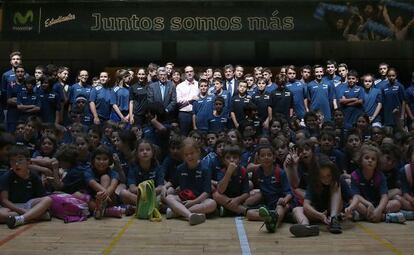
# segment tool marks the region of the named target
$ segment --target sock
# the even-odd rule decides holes
[[[114,217],[121,218],[123,213],[121,208],[119,207],[113,206],[115,207],[110,207],[105,209],[105,211],[104,215],[108,217]]]
[[[406,220],[414,220],[414,211],[410,211],[402,210],[401,211],[403,214]]]
[[[23,225],[25,223],[25,219],[23,215],[19,216],[15,216],[15,221],[16,219],[15,223],[15,226]]]
[[[401,223],[405,222],[405,220],[404,215],[400,212],[396,213],[387,213],[385,219],[386,222],[389,223]]]

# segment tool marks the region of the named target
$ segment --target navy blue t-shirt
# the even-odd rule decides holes
[[[259,167],[253,172],[253,176],[252,178],[255,188],[259,188],[263,196],[265,204],[271,209],[275,209],[279,198],[282,198],[289,194],[292,194],[290,186],[288,181],[287,176],[284,170],[277,167],[275,167],[270,175],[265,175],[263,168]],[[279,170],[279,173],[275,172]]]
[[[290,115],[290,109],[293,108],[293,97],[292,92],[291,92],[287,89],[279,90],[281,89],[276,89],[271,93],[270,98],[270,106],[272,109],[273,116],[275,113],[279,113],[283,115],[286,119],[289,119]]]
[[[384,88],[383,87],[382,94],[383,101],[382,114],[383,124],[386,126],[394,126],[395,124],[394,116],[393,111],[395,109],[399,109],[401,114],[402,109],[401,109],[403,101],[405,101],[405,93],[404,88],[400,83],[396,82],[392,85],[388,82]]]
[[[38,95],[40,103],[40,116],[43,122],[48,123],[54,123],[56,118],[56,112],[61,110],[60,98],[58,94],[56,92],[43,90],[44,89],[40,88],[36,91],[38,91]]]
[[[308,98],[310,101],[310,110],[313,111],[320,110],[323,114],[326,121],[331,121],[331,108],[332,102],[335,97],[335,93],[333,85],[330,83],[324,82],[324,79],[320,82],[313,80],[308,85]]]
[[[214,152],[209,152],[202,160],[202,164],[207,167],[210,171],[211,179],[217,181],[217,173],[223,168],[222,163],[218,155]]]
[[[130,101],[133,101],[133,114],[136,116],[143,116],[145,108],[148,103],[148,93],[147,86],[144,84],[141,84],[137,83],[130,87],[129,96],[130,94]],[[140,120],[136,120],[134,121],[138,121]]]
[[[258,110],[258,116],[260,119],[262,123],[267,119],[268,115],[268,107],[270,104],[270,94],[265,92],[263,93],[262,93],[259,91],[257,91],[252,97],[252,102],[257,106]]]
[[[111,99],[114,95],[114,92],[112,88],[104,87],[102,85],[98,85],[92,89],[90,95],[89,102],[94,102],[96,106],[96,109],[98,117],[108,121],[112,109],[111,104]]]
[[[306,190],[305,195],[305,199],[311,201],[312,206],[318,211],[320,212],[329,211],[330,209],[331,195],[330,188],[332,188],[328,185],[321,185],[321,189],[320,192],[316,192],[312,186],[308,184],[308,188]],[[342,200],[344,204],[347,204],[352,197],[353,195],[351,190],[345,179],[340,178],[339,183],[341,190],[341,194]]]
[[[225,130],[229,128],[230,127],[229,124],[230,123],[226,113],[222,112],[219,116],[216,116],[212,114],[210,116],[208,119],[208,132],[213,132],[217,133],[223,130]]]
[[[304,100],[306,99],[307,95],[307,86],[301,82],[297,80],[294,81],[288,83],[286,86],[287,89],[292,92],[293,98],[293,102],[294,110],[296,115],[299,119],[303,119],[305,114],[305,109]]]
[[[216,97],[219,96],[223,97],[224,101],[224,103],[223,112],[227,115],[229,115],[231,111],[231,100],[232,98],[230,92],[226,90],[222,90],[220,94],[217,94],[214,88],[211,92],[211,96],[213,97],[213,104]]]
[[[10,202],[17,203],[25,203],[31,199],[41,197],[45,195],[45,190],[43,186],[39,176],[31,172],[28,179],[23,179],[18,176],[12,171],[8,171],[0,177],[0,191],[8,191],[8,198]]]
[[[237,121],[239,122],[245,119],[244,107],[252,100],[251,96],[247,95],[246,94],[243,98],[239,95],[235,95],[232,99],[231,113],[232,112],[234,112]]]
[[[231,198],[237,197],[245,193],[249,193],[249,182],[247,172],[245,168],[239,167],[235,170],[235,171],[231,177],[227,186],[227,188],[224,193],[227,196]],[[225,168],[221,169],[217,174],[217,181],[221,181],[224,177],[226,172]]]
[[[200,196],[204,192],[211,194],[211,174],[208,168],[201,161],[195,169],[189,169],[186,163],[179,165],[177,171],[177,183],[173,183],[174,188],[179,186],[181,190],[191,190],[196,197]]]
[[[162,168],[163,174],[165,181],[173,183],[175,183],[178,181],[174,179],[177,177],[177,167],[184,162],[173,159],[170,155],[167,155],[164,159],[161,166]]]
[[[208,119],[213,111],[214,99],[214,97],[210,95],[206,96],[197,100],[193,102],[193,113],[196,117],[196,125],[198,130],[204,131],[208,131]]]
[[[375,207],[380,203],[381,196],[388,193],[387,182],[386,184],[386,179],[382,172],[376,171],[373,176],[370,180],[366,180],[362,174],[361,170],[357,169],[351,175],[351,188],[352,192],[356,195],[360,195],[367,200],[371,202]],[[359,180],[354,177],[354,175],[358,176]]]
[[[38,95],[35,91],[29,92],[27,89],[19,91],[21,92],[17,94],[17,105],[34,105],[40,107],[40,101]],[[28,116],[32,115],[36,115],[38,113],[29,113],[19,112],[20,118],[24,118],[25,120]]]
[[[128,172],[127,183],[128,187],[130,185],[137,185],[137,186],[144,181],[149,180],[154,180],[155,187],[159,186],[164,184],[164,180],[162,171],[161,167],[157,165],[157,166],[152,167],[149,171],[146,171],[141,168],[139,164],[135,164],[130,166],[130,170]]]
[[[118,106],[120,111],[123,112],[127,112],[129,109],[129,101],[130,97],[129,92],[130,94],[129,87],[121,87],[117,86],[113,88],[113,90],[114,92],[111,98],[110,103],[111,105],[115,105],[114,104]],[[112,110],[115,114],[114,110]]]
[[[63,178],[62,180],[63,184],[63,188],[62,191],[66,193],[70,194],[86,189],[84,174],[85,172],[89,168],[86,168],[81,166],[77,166],[66,171],[66,173]]]
[[[343,105],[342,108],[343,108],[344,118],[344,128],[349,129],[353,127],[353,126],[356,122],[359,116],[363,114],[363,105],[353,106]],[[364,94],[363,89],[359,86],[354,85],[356,86],[350,87],[348,84],[345,89],[343,93],[343,97],[347,99],[354,98],[358,98],[359,100],[363,100],[364,98]]]
[[[400,184],[399,171],[397,168],[395,168],[388,171],[383,171],[383,173],[386,179],[387,184],[387,188],[390,190],[393,189],[400,188]]]
[[[87,84],[81,85],[78,83],[76,83],[69,87],[68,95],[70,104],[74,105],[77,97],[82,96],[86,98],[86,100],[89,100],[90,95],[92,88],[93,87]]]
[[[364,92],[364,99],[363,106],[365,113],[369,115],[369,116],[373,116],[374,113],[379,103],[383,104],[382,103],[382,91],[376,88],[371,88],[368,90],[363,90]],[[381,121],[380,117],[380,113],[373,122],[377,122]]]
[[[88,168],[84,171],[85,184],[89,186],[89,182],[93,180],[97,181],[99,184],[100,180],[100,177],[104,174],[100,175],[94,172],[96,171],[92,170],[94,169]],[[110,177],[111,181],[113,179],[119,180],[119,174],[115,171],[112,169],[108,169],[108,170],[105,174],[106,174]]]

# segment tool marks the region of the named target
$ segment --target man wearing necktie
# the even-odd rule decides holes
[[[174,113],[177,101],[176,94],[176,90],[171,81],[167,81],[167,75],[166,71],[164,67],[160,67],[158,70],[158,81],[151,83],[148,87],[148,101],[152,103],[153,102],[159,102],[163,104],[165,110],[168,114],[168,119],[173,118],[172,114]]]
[[[238,81],[235,79],[234,74],[234,68],[233,66],[229,64],[224,67],[224,72],[225,80],[224,89],[229,91],[229,92],[232,98],[236,93],[238,85]]]

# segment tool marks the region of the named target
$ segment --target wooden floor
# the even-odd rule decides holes
[[[242,254],[235,218],[218,218],[210,219],[204,224],[192,227],[186,222],[178,219],[164,220],[160,223],[138,220],[127,217],[122,219],[106,219],[98,221],[91,219],[85,222],[66,224],[54,218],[51,222],[44,222],[23,226],[11,231],[4,225],[0,225],[0,255],[37,254],[119,254],[123,255],[132,254],[197,254]],[[249,246],[244,246],[246,252],[250,248],[251,254],[348,254],[414,254],[414,221],[403,225],[397,224],[343,223],[344,233],[340,235],[332,235],[322,227],[320,236],[316,237],[296,239],[291,236],[289,229],[290,224],[284,224],[274,235],[259,230],[261,222],[250,222],[242,220]]]

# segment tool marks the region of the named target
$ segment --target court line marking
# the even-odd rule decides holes
[[[131,218],[124,226],[115,237],[108,246],[102,253],[102,255],[106,255],[110,254],[110,253],[119,241],[128,228],[131,226],[134,220],[134,217],[131,217]]]
[[[402,255],[403,253],[403,252],[399,250],[399,249],[392,245],[392,243],[387,240],[383,238],[379,235],[374,232],[373,230],[366,226],[360,223],[356,223],[356,226],[363,230],[364,232],[374,240],[378,241],[382,246],[388,249],[393,253],[397,255]]]
[[[10,241],[14,239],[20,235],[34,226],[34,224],[30,224],[21,227],[17,230],[4,238],[0,240],[0,246],[2,246]]]
[[[243,221],[242,217],[236,217],[235,220],[235,222],[237,229],[240,245],[242,253],[242,255],[251,255],[250,247],[248,241],[246,233],[244,228]]]

